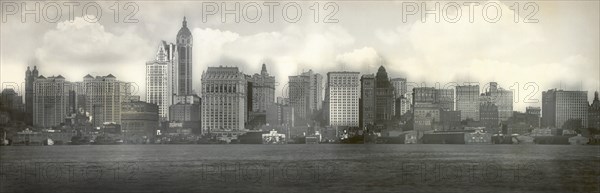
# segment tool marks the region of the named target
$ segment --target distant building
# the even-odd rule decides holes
[[[96,76],[95,78],[88,74],[83,78],[83,82],[78,82],[78,92],[80,95],[84,95],[85,110],[91,114],[93,126],[98,127],[107,122],[113,122],[120,125],[121,117],[121,103],[126,101],[131,96],[131,83],[119,81],[111,74],[104,76]]]
[[[542,122],[543,126],[561,128],[566,121],[573,119],[577,119],[581,120],[584,128],[588,126],[588,110],[587,91],[566,91],[554,89],[542,92]]]
[[[384,67],[380,66],[377,73],[375,77],[375,105],[376,109],[375,110],[375,119],[376,125],[384,125],[394,117],[394,88],[390,82],[388,75]]]
[[[181,29],[179,30],[176,38],[178,70],[178,77],[177,85],[178,91],[177,95],[188,95],[195,94],[192,91],[192,82],[193,78],[192,73],[192,58],[193,54],[192,50],[193,44],[193,37],[190,31],[187,26],[187,22],[184,16]]]
[[[300,76],[289,76],[288,89],[289,103],[294,109],[294,115],[296,120],[302,120],[301,122],[308,120],[311,113],[310,104],[310,77],[308,76],[298,75]]]
[[[26,123],[32,126],[33,122],[34,96],[34,83],[35,79],[39,76],[39,73],[36,66],[35,65],[32,72],[29,67],[27,67],[25,79],[25,101]]]
[[[499,126],[499,112],[498,108],[494,103],[490,102],[480,103],[479,114],[480,112],[480,121],[481,125],[488,129],[493,128],[498,128]]]
[[[274,104],[275,100],[275,76],[270,76],[268,72],[265,64],[262,64],[261,74],[255,74],[252,76],[253,88],[252,95],[253,95],[252,99],[253,112],[261,112],[266,113],[267,110]]]
[[[413,125],[416,130],[434,130],[437,128],[446,130],[453,128],[457,128],[456,121],[454,118],[462,116],[450,113],[454,108],[454,89],[436,89],[432,87],[418,87],[413,89],[413,108],[412,106],[414,124]],[[448,111],[448,113],[444,114],[446,116],[444,121],[441,120],[442,111]],[[458,120],[458,125],[460,125],[460,120]],[[444,124],[451,124],[449,125],[442,125]]]
[[[359,127],[359,105],[358,107],[360,90],[359,72],[348,72],[344,71],[342,72],[329,72],[326,91],[326,103],[328,106],[326,110],[329,123],[330,126],[344,126]]]
[[[594,99],[592,103],[589,108],[588,113],[588,127],[599,129],[600,129],[600,104],[599,95],[597,91],[594,94]]]
[[[267,119],[267,124],[272,127],[276,127],[281,126],[290,127],[294,125],[294,111],[292,106],[286,104],[276,103],[270,107],[271,109],[267,112],[266,121]]]
[[[195,122],[199,122],[201,119],[200,103],[179,103],[177,104],[171,105],[169,109],[169,113],[171,118],[170,121],[181,122],[185,122],[190,121]]]
[[[138,101],[134,101],[132,102],[126,102],[122,103],[121,128],[127,139],[131,139],[140,140],[144,138],[149,138],[153,136],[155,132],[159,125],[159,107],[155,104]]]
[[[395,112],[396,116],[400,116],[405,114],[406,112],[410,110],[412,96],[407,96],[408,91],[407,88],[407,82],[406,78],[394,78],[390,80],[393,87],[394,87],[395,107]]]
[[[311,113],[322,109],[323,99],[323,94],[324,90],[323,85],[323,77],[321,74],[313,72],[314,71],[310,70],[306,72],[304,72],[300,75],[304,76],[308,76],[309,78],[309,110]]]
[[[468,119],[472,119],[475,121],[479,121],[479,85],[467,85],[463,86],[456,86],[456,110],[461,112],[461,119],[465,120]]]
[[[173,100],[172,98],[174,94],[172,88],[173,86],[171,77],[173,73],[172,72],[172,65],[174,65],[170,59],[167,51],[166,50],[168,45],[163,42],[159,47],[156,56],[155,60],[146,63],[146,101],[150,103],[156,104],[159,108],[159,116],[161,120],[165,121],[169,119],[168,113],[170,104],[172,104]]]
[[[366,74],[361,76],[361,87],[360,110],[360,128],[364,128],[370,125],[375,125],[375,111],[376,107],[375,102],[375,76],[372,74]]]
[[[46,128],[57,126],[64,122],[69,112],[69,92],[73,87],[72,83],[65,81],[65,78],[60,75],[46,78],[43,75],[36,78],[33,84],[33,125],[36,126]]]
[[[455,99],[454,94],[455,96],[454,89],[435,89],[435,97],[436,101],[439,105],[440,108],[447,111],[452,111],[455,109],[454,106],[455,102],[454,101]]]
[[[245,130],[244,125],[247,117],[247,83],[246,76],[235,67],[221,67],[208,67],[207,71],[203,72],[202,77],[202,83],[201,118],[201,123],[202,133],[208,133],[220,135],[239,134]]]
[[[507,121],[511,116],[512,118],[513,110],[513,92],[510,90],[505,90],[499,87],[498,86],[496,82],[490,82],[490,85],[489,90],[482,95],[482,97],[486,98],[487,101],[491,102],[498,107],[499,116],[499,120],[502,121]]]
[[[175,104],[171,105],[169,108],[170,123],[181,123],[183,128],[189,129],[195,134],[202,134],[201,125],[201,103],[198,103],[202,100],[198,97],[198,102],[194,103],[186,103],[182,102]]]
[[[0,109],[4,110],[8,110],[16,112],[21,112],[25,109],[24,108],[22,100],[22,96],[18,95],[18,94],[14,89],[10,88],[4,88],[0,94]]]
[[[442,130],[456,130],[461,128],[461,117],[460,111],[453,111],[441,110],[440,113],[440,124],[442,128]]]

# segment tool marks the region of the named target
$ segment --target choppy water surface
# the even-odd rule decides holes
[[[1,174],[0,192],[600,192],[600,146],[508,145],[330,145],[316,145],[147,145],[24,146],[0,147]]]

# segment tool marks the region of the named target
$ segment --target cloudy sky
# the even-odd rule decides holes
[[[133,18],[139,20],[134,23],[124,23],[125,16],[131,13],[134,6],[127,6],[124,1],[119,3],[119,18],[114,20],[114,1],[99,2],[102,14],[98,22],[92,22],[97,15],[92,6],[84,14],[83,3],[75,7],[72,21],[69,17],[68,7],[59,2],[62,12],[60,20],[51,21],[56,15],[56,10],[44,2],[40,2],[41,20],[35,23],[35,15],[26,15],[23,22],[21,12],[11,15],[11,5],[3,4],[2,22],[0,26],[0,80],[5,88],[13,82],[23,83],[26,65],[36,63],[42,75],[48,76],[61,74],[71,81],[81,81],[86,74],[99,75],[113,74],[120,80],[134,82],[140,87],[139,95],[144,98],[145,62],[153,59],[161,40],[173,42],[185,15],[193,35],[193,75],[194,89],[200,91],[200,75],[209,66],[237,66],[247,74],[259,73],[261,64],[266,63],[270,73],[275,75],[279,85],[275,95],[283,96],[282,88],[288,77],[310,69],[323,74],[329,71],[359,71],[363,73],[375,73],[380,64],[385,66],[391,77],[405,77],[416,84],[430,86],[469,82],[477,82],[482,85],[495,80],[501,87],[514,90],[516,97],[515,110],[523,110],[527,106],[540,106],[542,91],[554,88],[569,90],[587,90],[590,101],[594,91],[600,90],[599,29],[600,18],[599,1],[541,1],[529,6],[523,2],[493,1],[481,1],[478,6],[456,2],[462,7],[460,13],[447,2],[439,2],[440,9],[449,8],[440,13],[440,21],[436,23],[434,14],[421,15],[421,11],[435,8],[435,3],[382,1],[317,2],[298,1],[302,14],[297,22],[285,21],[296,16],[294,9],[288,8],[288,17],[283,16],[285,1],[274,7],[273,22],[269,21],[268,7],[257,1],[262,10],[260,19],[254,23],[247,21],[257,15],[255,7],[250,6],[251,1],[240,1],[240,21],[236,23],[234,15],[227,15],[224,22],[220,14],[224,7],[232,9],[236,2],[229,1],[224,5],[219,2],[212,2],[220,11],[211,16],[200,1],[145,1],[133,2],[138,9]],[[408,4],[418,6],[416,14],[402,18],[411,11],[402,9]],[[486,21],[497,17],[494,5],[500,5],[501,14],[495,23]],[[323,23],[324,18],[330,14],[338,23]],[[469,6],[473,7],[473,22],[469,22]],[[23,4],[31,9],[35,6],[34,1]],[[529,96],[538,103],[525,103]],[[313,9],[319,7],[318,20]],[[484,5],[490,5],[484,16]],[[524,23],[525,20],[538,23]],[[22,8],[20,1],[16,7]]]

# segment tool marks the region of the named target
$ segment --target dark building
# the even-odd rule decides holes
[[[310,76],[299,75],[297,76],[288,76],[288,93],[290,105],[293,107],[294,111],[295,126],[303,125],[310,117],[311,112],[310,107]]]
[[[372,74],[361,75],[361,97],[359,101],[361,103],[360,106],[359,116],[360,116],[359,124],[361,128],[365,128],[369,125],[374,125],[375,119],[375,76]]]
[[[359,113],[363,113],[360,119],[359,118],[360,126],[364,128],[372,124],[376,128],[383,129],[387,127],[394,116],[394,105],[395,103],[394,88],[389,79],[386,71],[384,67],[380,66],[376,75],[374,76],[371,74],[361,76],[361,90],[360,109]]]
[[[192,56],[193,54],[192,49],[193,37],[190,31],[187,26],[187,22],[185,17],[184,17],[181,28],[178,33],[176,38],[176,42],[178,58],[178,78],[177,83],[178,91],[178,95],[188,95],[192,94]]]
[[[451,111],[444,110],[440,111],[440,124],[442,128],[442,130],[456,130],[461,128],[461,115],[460,111]]]
[[[185,126],[190,126],[193,133],[196,134],[201,134],[200,124],[201,122],[201,98],[198,102],[188,103],[179,103],[169,106],[169,114],[170,122],[176,122],[181,123]]]
[[[5,110],[15,112],[22,112],[23,108],[22,97],[16,93],[14,89],[11,89],[7,88],[3,90],[2,91],[0,95],[0,110]]]
[[[124,134],[124,137],[128,140],[138,141],[142,140],[146,138],[151,138],[154,134],[156,129],[158,129],[159,123],[158,106],[155,104],[138,101],[133,101],[129,102],[123,102],[121,106],[122,110],[121,111],[121,128]]]
[[[590,107],[589,106],[588,117],[589,115],[588,122],[588,127],[599,129],[600,129],[600,106],[599,93],[596,91],[594,94],[594,99]]]
[[[394,88],[389,79],[386,71],[384,67],[380,66],[376,75],[375,80],[375,104],[376,108],[375,115],[375,120],[377,124],[384,124],[392,119],[394,115]]]
[[[35,65],[33,71],[31,71],[29,67],[27,67],[26,74],[25,83],[26,81],[25,88],[25,102],[26,122],[29,126],[33,124],[33,106],[34,106],[33,102],[34,96],[34,91],[33,93],[34,88],[33,84],[35,80],[39,75],[39,73],[36,66]]]
[[[479,113],[480,121],[481,125],[489,129],[490,128],[498,128],[499,123],[499,119],[498,108],[494,103],[490,102],[485,102],[480,104]]]
[[[533,129],[538,128],[540,127],[540,123],[539,125],[540,119],[539,114],[535,114],[535,112],[527,111],[525,112],[527,113],[518,112],[514,111],[516,112],[513,112],[513,116],[509,119],[508,124],[510,128],[511,128],[513,133],[521,134],[530,133]],[[527,107],[528,109],[531,107]]]

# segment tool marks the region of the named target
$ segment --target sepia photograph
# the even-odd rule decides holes
[[[543,0],[527,1],[483,0],[463,1],[329,0],[265,1],[239,0],[208,1],[200,0],[65,0],[0,0],[0,193],[72,193],[273,192],[374,193],[385,192],[439,192],[600,193],[600,0]]]

